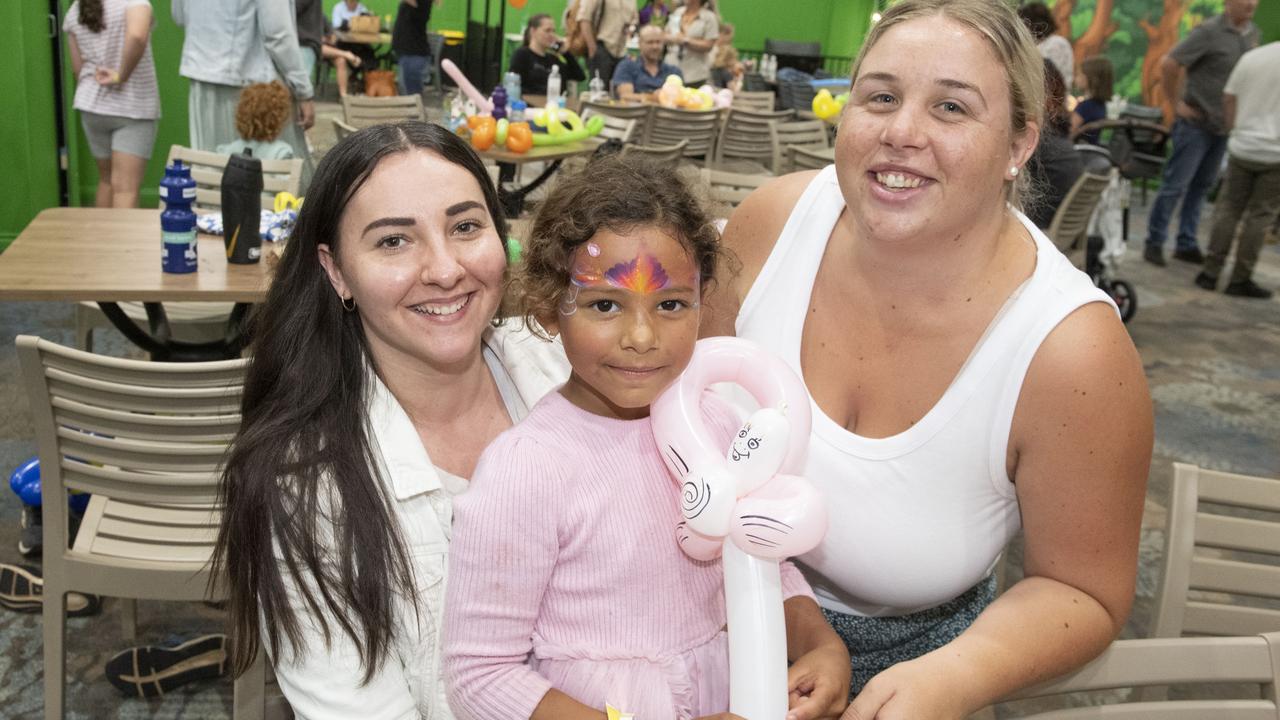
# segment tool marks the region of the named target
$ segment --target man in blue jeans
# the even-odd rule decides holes
[[[1171,139],[1172,153],[1164,169],[1161,187],[1150,212],[1144,260],[1160,266],[1166,265],[1163,249],[1174,207],[1182,200],[1174,258],[1199,265],[1205,258],[1197,243],[1197,230],[1204,197],[1216,180],[1227,147],[1227,129],[1224,122],[1222,98],[1223,88],[1233,67],[1243,54],[1257,45],[1259,32],[1251,20],[1259,0],[1224,0],[1224,13],[1203,22],[1160,60],[1161,83],[1166,97],[1177,98]]]

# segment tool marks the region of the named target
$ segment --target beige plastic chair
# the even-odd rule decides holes
[[[646,104],[642,105],[618,105],[582,100],[579,111],[584,118],[589,114],[598,114],[622,120],[632,120],[636,121],[629,142],[644,143],[650,120],[654,106]]]
[[[702,170],[704,181],[708,186],[710,198],[713,202],[726,204],[731,208],[735,208],[753,191],[773,177],[769,175],[736,173],[711,169]]]
[[[725,112],[711,167],[718,170],[751,174],[774,174],[778,171],[781,161],[775,130],[776,124],[794,118],[794,110],[761,112],[732,107]]]
[[[352,134],[358,131],[358,129],[336,118],[331,118],[332,122],[336,141],[340,141]]]
[[[343,122],[351,128],[360,129],[378,124],[395,123],[407,120],[426,120],[426,115],[421,96],[370,97],[361,95],[346,95],[342,100],[344,117]]]
[[[642,157],[650,161],[667,165],[674,169],[678,167],[681,160],[687,153],[688,140],[683,140],[678,143],[668,146],[656,146],[632,144],[625,145],[620,154],[624,158]]]
[[[211,584],[208,566],[219,521],[217,502],[219,471],[228,444],[238,427],[245,360],[198,363],[162,363],[110,358],[68,348],[34,337],[21,335],[15,340],[39,448],[43,503],[43,575],[44,691],[46,720],[63,718],[65,701],[65,594],[70,591],[134,599],[213,601],[225,599],[220,583]],[[263,717],[265,664],[260,656],[252,669],[235,681],[235,719]],[[73,547],[69,545],[67,502],[63,499],[69,489],[92,494]],[[133,618],[126,606],[126,632]]]
[[[812,151],[820,151],[829,149],[831,145],[827,124],[818,120],[798,120],[793,122],[778,123],[775,128],[776,136],[775,142],[780,156],[785,160],[790,159],[791,155],[790,148],[797,147]],[[787,166],[782,168],[780,174],[808,168]],[[828,159],[824,164],[831,164]]]
[[[775,107],[776,96],[773,91],[740,91],[733,94],[731,107],[760,112],[773,112]]]
[[[788,159],[785,168],[787,173],[813,169],[821,169],[833,163],[829,154],[801,146],[793,146],[785,149]]]
[[[1089,221],[1109,181],[1108,176],[1083,173],[1068,192],[1055,213],[1050,226],[1046,234],[1058,249],[1068,256],[1077,267],[1083,268],[1086,254],[1086,237]]]
[[[598,136],[603,139],[615,139],[623,143],[633,142],[636,138],[636,128],[639,122],[636,118],[628,119],[604,114],[594,107],[585,108],[581,117],[585,121],[593,116],[598,115],[604,118],[604,126]]]
[[[1280,632],[1254,636],[1140,639],[1116,641],[1100,656],[1076,672],[1020,692],[1012,700],[1049,696],[1067,693],[1185,683],[1245,683],[1261,686],[1260,699],[1228,699],[1166,700],[1081,707],[1022,716],[1039,720],[1090,720],[1114,718],[1128,720],[1187,720],[1200,718],[1218,720],[1277,720],[1280,716],[1277,704],[1277,686],[1280,682]]]
[[[229,317],[234,304],[226,302],[173,302],[164,305],[174,338],[192,341],[212,341],[225,336]],[[193,179],[197,182],[195,208],[207,210],[221,210],[221,177],[229,159],[228,155],[192,149],[174,144],[170,149],[167,164],[179,159],[191,166]],[[280,192],[299,193],[303,159],[296,158],[285,160],[262,160],[263,183],[262,208],[273,208],[275,195]],[[75,317],[76,346],[86,351],[92,351],[92,335],[95,328],[113,326],[95,302],[77,303]],[[127,316],[145,328],[148,322],[144,305],[139,302],[124,302],[117,304]]]
[[[715,140],[720,127],[720,111],[715,109],[704,111],[683,110],[660,107],[654,107],[647,131],[643,143],[650,146],[671,146],[687,140],[683,156],[694,158],[704,158],[703,165],[708,164],[713,157]]]
[[[1207,635],[1240,635],[1280,631],[1280,610],[1249,606],[1232,602],[1226,595],[1247,596],[1280,603],[1280,521],[1240,516],[1242,511],[1280,512],[1280,480],[1208,470],[1189,464],[1175,463],[1161,580],[1157,596],[1153,637],[1177,637],[1184,634]],[[1222,556],[1224,551],[1249,554]]]

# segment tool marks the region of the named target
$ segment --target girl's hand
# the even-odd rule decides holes
[[[746,720],[740,716],[730,713],[720,713],[710,716],[704,716],[695,720]]]
[[[918,659],[895,665],[874,676],[849,705],[841,720],[961,720],[971,714],[965,699],[958,697],[954,687],[945,680],[946,676],[930,669]]]
[[[850,688],[850,661],[848,653],[843,643],[829,643],[814,649],[797,659],[788,670],[789,711],[785,720],[812,720],[822,718],[837,718],[846,706]]]
[[[117,70],[103,67],[97,67],[94,74],[95,80],[102,86],[120,85],[120,76]]]

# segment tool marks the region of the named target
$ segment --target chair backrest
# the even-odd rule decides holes
[[[379,124],[400,122],[407,120],[427,120],[421,95],[382,97],[372,97],[360,95],[347,95],[342,98],[344,122],[357,129]]]
[[[1254,636],[1142,639],[1116,641],[1098,658],[1071,674],[1025,690],[1015,695],[1014,700],[1067,693],[1185,683],[1245,683],[1261,687],[1261,699],[1166,700],[1091,706],[1022,716],[1028,718],[1061,718],[1084,719],[1123,718],[1127,720],[1171,720],[1196,718],[1276,720],[1280,715],[1277,705],[1277,686],[1280,682],[1280,632]]]
[[[644,143],[650,120],[654,106],[649,104],[633,105],[618,105],[584,100],[580,103],[579,112],[585,117],[587,113],[603,115],[607,117],[625,120],[632,120],[636,121],[630,140],[632,142]]]
[[[1177,637],[1184,634],[1207,635],[1243,635],[1280,630],[1280,610],[1241,603],[1244,595],[1275,607],[1280,598],[1280,479],[1249,476],[1204,469],[1189,464],[1175,463],[1161,580],[1157,597],[1153,635],[1157,637]]]
[[[335,135],[336,140],[340,141],[352,134],[358,131],[358,128],[351,126],[336,118],[332,118]]]
[[[794,172],[812,169],[821,169],[832,163],[832,159],[826,154],[801,146],[792,146],[786,149],[787,159],[782,172]]]
[[[731,104],[732,107],[761,112],[773,112],[776,101],[776,93],[770,90],[762,91],[743,91],[734,92]]]
[[[230,156],[213,152],[197,150],[175,144],[170,148],[167,163],[178,160],[191,165],[193,178],[197,184],[195,207],[203,209],[221,209],[221,179]],[[301,158],[283,160],[261,160],[263,172],[263,208],[269,209],[273,206],[275,195],[280,192],[288,192],[297,195],[300,191],[301,172],[303,162]]]
[[[774,125],[794,118],[794,110],[760,112],[732,106],[724,114],[724,118],[716,144],[714,159],[716,163],[738,159],[755,161],[771,172],[778,173],[782,162],[781,154]]]
[[[1109,181],[1108,175],[1095,175],[1087,172],[1082,173],[1065,197],[1055,213],[1047,234],[1059,250],[1071,257],[1077,266],[1082,267],[1086,244],[1083,239],[1087,230],[1089,221]]]
[[[1163,125],[1163,112],[1161,108],[1129,103],[1119,114],[1119,119],[1134,119]],[[1156,133],[1140,129],[1135,129],[1130,136],[1140,152],[1154,152],[1163,150],[1163,139]],[[1157,142],[1160,147],[1156,147]]]
[[[712,202],[724,202],[732,208],[736,208],[749,194],[773,177],[768,175],[756,175],[713,170],[704,170],[706,182],[709,186],[709,192]]]
[[[668,146],[657,146],[633,144],[626,144],[620,153],[623,158],[640,156],[654,162],[666,164],[673,168],[678,167],[680,161],[687,153],[688,140],[683,140],[678,143]]]
[[[654,106],[643,144],[655,146],[670,146],[687,140],[684,152],[686,157],[704,157],[708,163],[713,159],[714,142],[719,129],[720,114],[719,110],[696,111],[676,109]]]
[[[604,126],[598,137],[605,139],[615,139],[624,143],[631,142],[636,139],[636,128],[639,121],[635,119],[626,119],[601,113],[594,107],[588,107],[583,110],[582,117],[584,121],[595,115],[599,115],[604,118]]]

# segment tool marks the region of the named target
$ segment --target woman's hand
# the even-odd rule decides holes
[[[788,670],[789,711],[785,720],[809,720],[838,717],[846,705],[850,687],[850,658],[843,642],[825,644],[814,649],[797,659]]]
[[[963,698],[957,697],[957,690],[948,682],[948,678],[954,679],[955,675],[941,672],[936,668],[930,669],[928,662],[921,658],[892,666],[874,676],[849,705],[841,720],[962,720],[972,712]]]

